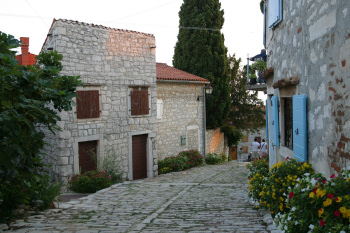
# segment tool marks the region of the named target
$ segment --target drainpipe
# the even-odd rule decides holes
[[[247,54],[247,83],[249,83],[249,54]]]
[[[205,85],[203,88],[203,142],[204,148],[203,146],[204,155],[204,159],[206,156],[206,98],[205,93],[206,95],[205,89]]]

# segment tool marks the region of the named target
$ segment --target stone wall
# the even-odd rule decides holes
[[[175,156],[182,151],[194,149],[198,150],[203,154],[203,104],[203,97],[198,100],[198,96],[203,96],[203,90],[204,84],[198,84],[187,82],[169,82],[158,80],[157,83],[157,98],[163,101],[163,116],[158,119],[157,134],[158,142],[157,141],[158,149],[158,159],[163,159],[170,156]],[[181,143],[181,137],[183,137],[185,142]]]
[[[274,95],[281,97],[295,95],[307,95],[308,151],[308,159],[317,171],[326,173],[326,175],[339,171],[350,164],[350,104],[349,98],[350,86],[350,1],[342,1],[332,0],[328,1],[312,0],[297,0],[289,1],[283,0],[283,20],[273,29],[266,28],[266,45],[268,57],[267,67],[274,67],[274,76],[268,79],[268,96]],[[299,84],[286,88],[273,89],[272,84],[282,79],[295,76],[299,76]],[[282,145],[277,150],[277,154],[283,157],[290,155],[290,150]]]
[[[97,156],[100,160],[108,151],[112,151],[124,172],[124,178],[132,179],[132,157],[131,144],[133,135],[148,134],[147,149],[147,176],[151,177],[157,174],[157,156],[156,149],[157,116],[156,102],[157,98],[156,85],[155,40],[154,35],[115,29],[73,21],[61,20],[55,20],[44,45],[44,49],[52,49],[63,55],[62,65],[63,65],[62,75],[79,75],[85,88],[79,86],[78,90],[99,90],[100,98],[100,117],[96,119],[77,119],[75,106],[72,111],[58,113],[62,120],[57,123],[63,130],[53,135],[48,133],[47,140],[50,144],[46,148],[46,161],[53,165],[52,172],[57,180],[61,180],[79,172],[78,142],[97,140],[98,144]],[[150,110],[148,115],[135,117],[130,115],[130,89],[135,86],[147,86],[150,97]]]
[[[214,129],[206,130],[206,154],[211,153],[215,153],[219,155],[220,155],[223,153],[227,155],[228,155],[229,151],[228,150],[227,138],[225,137],[224,133],[221,132],[220,128],[216,128],[218,129]]]

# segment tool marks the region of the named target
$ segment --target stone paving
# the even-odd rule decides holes
[[[257,232],[276,233],[280,232],[273,224],[270,214],[261,210],[256,210],[247,195],[247,170],[244,163],[232,161],[224,164],[199,167],[181,172],[167,174],[152,178],[118,184],[85,197],[64,203],[60,203],[59,208],[51,209],[29,217],[25,220],[19,220],[11,225],[12,229],[0,228],[0,232],[73,232],[84,233],[107,232],[191,232],[195,233],[224,232],[239,232],[252,233]]]

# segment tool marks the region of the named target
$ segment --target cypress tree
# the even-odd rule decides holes
[[[220,10],[221,6],[219,0],[184,0],[179,13],[179,19],[180,17],[178,40],[176,44],[173,59],[173,66],[177,68],[204,78],[208,79],[213,87],[213,94],[206,97],[207,127],[212,128],[220,127],[224,124],[230,110],[230,96],[229,79],[227,67],[227,49],[224,44],[224,37],[221,31],[224,21],[224,11]]]

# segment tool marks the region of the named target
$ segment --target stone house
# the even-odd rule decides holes
[[[337,172],[350,165],[350,101],[349,97],[350,89],[350,1],[342,1],[332,0],[328,1],[302,0],[291,1],[283,0],[265,0],[265,14],[264,41],[267,52],[267,66],[271,72],[263,74],[267,80],[267,113],[270,159],[271,164],[290,157],[296,158],[300,161],[309,161],[317,172],[323,172],[326,176]]]
[[[258,142],[261,144],[261,143],[264,138],[266,142],[267,137],[266,132],[266,127],[262,127],[254,131],[249,131],[247,130],[242,132],[243,135],[241,140],[240,141],[237,146],[230,147],[229,156],[234,160],[239,159],[238,156],[238,150],[242,149],[243,160],[247,160],[248,158],[249,153],[252,152],[252,143],[256,137]]]
[[[52,165],[52,175],[58,180],[63,180],[76,173],[92,169],[96,166],[95,155],[98,162],[111,152],[115,156],[124,173],[124,178],[135,179],[157,176],[157,96],[156,77],[155,40],[154,35],[132,31],[115,29],[97,25],[68,20],[54,19],[43,47],[44,50],[56,50],[63,55],[62,65],[63,65],[62,75],[79,75],[84,86],[78,87],[76,103],[72,111],[58,113],[61,119],[57,124],[63,129],[55,135],[48,133],[47,140],[49,144],[45,149],[45,161]]]
[[[205,86],[210,83],[208,80],[172,67],[164,63],[157,63],[157,110],[157,147],[158,159],[163,159],[170,156],[176,156],[181,151],[194,149],[199,150],[201,154],[205,154],[205,117],[205,112],[204,103],[205,105],[204,90]]]

